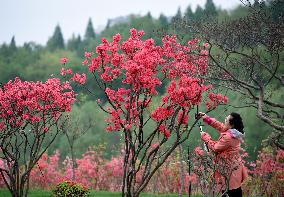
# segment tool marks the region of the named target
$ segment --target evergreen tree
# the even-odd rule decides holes
[[[206,17],[210,18],[214,18],[217,17],[218,13],[217,12],[216,7],[213,1],[214,0],[207,0],[205,5],[205,9],[204,12],[206,16]]]
[[[253,7],[259,7],[260,6],[260,2],[258,0],[254,0]]]
[[[176,14],[172,19],[172,23],[178,22],[182,20],[182,15],[180,7],[179,7]]]
[[[12,53],[16,51],[17,49],[15,40],[15,36],[13,36],[10,43],[9,48],[9,49],[11,52]]]
[[[106,25],[105,29],[109,29],[110,27],[111,20],[109,18],[107,21],[107,25]]]
[[[204,16],[204,10],[198,5],[195,11],[194,15],[194,19],[198,21],[199,20],[201,20]]]
[[[10,53],[9,46],[5,43],[1,45],[0,52],[0,60],[1,60],[6,64],[10,63]]]
[[[80,48],[82,42],[81,39],[80,35],[77,36],[77,37],[73,34],[71,39],[69,39],[67,45],[67,49],[73,51],[78,51]]]
[[[147,14],[147,18],[152,20],[152,17],[151,12],[148,12]]]
[[[84,38],[86,40],[90,40],[95,38],[95,34],[91,18],[89,18],[89,19],[86,30]]]
[[[269,5],[268,6],[269,9],[271,13],[272,17],[275,22],[279,22],[283,21],[284,15],[284,11],[283,13],[284,7],[284,1],[282,0],[274,0],[276,1],[271,1]]]
[[[160,14],[159,19],[160,26],[163,28],[167,28],[169,24],[166,16],[162,14]]]
[[[192,10],[190,5],[189,5],[186,10],[185,14],[185,18],[188,20],[193,20],[194,18],[194,14]]]
[[[60,49],[64,49],[64,41],[60,26],[58,25],[57,25],[54,32],[53,36],[48,40],[47,45],[48,49],[54,51],[52,50]]]

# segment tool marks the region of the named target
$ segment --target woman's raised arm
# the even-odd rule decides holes
[[[226,131],[227,130],[225,126],[222,122],[220,122],[214,118],[211,117],[205,114],[205,115],[202,116],[204,122],[208,124],[219,131],[220,133],[221,131],[221,133]]]

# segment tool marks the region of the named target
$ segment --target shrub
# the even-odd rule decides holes
[[[57,197],[83,197],[88,195],[89,191],[89,189],[82,185],[82,184],[70,181],[66,181],[59,183],[53,191],[53,194]]]

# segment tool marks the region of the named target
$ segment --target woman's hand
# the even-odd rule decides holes
[[[204,112],[199,112],[197,116],[198,120],[199,119],[206,115]]]
[[[206,132],[202,131],[200,132],[201,138],[204,134],[205,135]]]

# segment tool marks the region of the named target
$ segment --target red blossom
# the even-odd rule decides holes
[[[85,57],[87,58],[91,58],[91,57],[93,53],[91,52],[85,52]]]
[[[60,63],[62,64],[66,64],[69,60],[68,58],[64,57],[60,59]]]
[[[67,112],[71,111],[71,106],[75,100],[75,94],[70,85],[66,83],[61,84],[59,79],[55,78],[48,79],[45,83],[41,82],[34,82],[22,81],[18,78],[16,78],[15,81],[10,81],[4,85],[4,91],[0,90],[0,114],[1,130],[3,130],[8,126],[20,128],[24,123],[29,124],[44,124],[48,126],[47,118],[51,118],[50,121],[53,119],[57,119],[62,112]]]
[[[74,81],[79,83],[80,84],[85,84],[86,80],[86,74],[84,73],[81,75],[77,73],[75,73],[72,78],[69,79],[72,81]]]
[[[84,65],[88,64],[89,61],[86,59],[82,62],[82,65]]]
[[[198,157],[199,156],[204,155],[205,154],[204,150],[200,147],[196,147],[195,150],[194,150]]]

